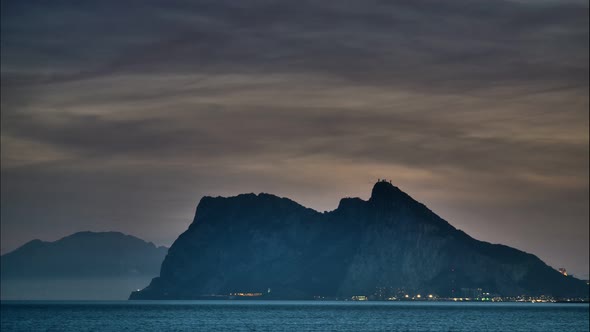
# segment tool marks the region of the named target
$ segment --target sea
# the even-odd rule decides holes
[[[529,303],[422,302],[292,301],[209,301],[2,301],[0,311],[0,331],[175,331],[467,331],[564,331],[575,332],[589,331],[589,304]]]

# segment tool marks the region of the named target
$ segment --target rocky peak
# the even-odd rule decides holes
[[[337,210],[347,210],[357,208],[366,204],[366,202],[361,199],[356,197],[352,198],[351,197],[347,197],[341,199],[337,208]]]
[[[370,199],[369,200],[373,205],[383,207],[391,207],[397,205],[403,201],[411,200],[411,198],[397,187],[391,184],[391,182],[387,180],[379,180],[373,187]]]

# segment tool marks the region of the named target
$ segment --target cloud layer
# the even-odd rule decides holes
[[[2,252],[35,237],[50,239],[84,229],[125,231],[162,244],[170,244],[189,224],[195,206],[201,196],[265,191],[291,197],[317,210],[331,210],[342,196],[368,196],[373,181],[386,177],[456,226],[480,239],[508,244],[536,254],[555,267],[563,266],[577,274],[588,275],[589,126],[588,7],[586,2],[471,1],[248,1],[143,1],[122,3],[108,0],[97,2],[2,1],[2,100]]]

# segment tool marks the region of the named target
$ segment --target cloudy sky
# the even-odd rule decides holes
[[[4,253],[35,237],[50,241],[81,230],[118,230],[167,246],[190,224],[197,203],[203,195],[233,195],[246,192],[271,192],[321,211],[334,209],[342,196],[368,197],[376,178],[387,178],[454,225],[481,240],[507,244],[537,255],[551,265],[587,278],[589,255],[589,18],[587,1],[479,1],[475,0],[329,1],[9,1],[1,1],[1,248]]]

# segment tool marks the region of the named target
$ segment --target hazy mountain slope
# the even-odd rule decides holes
[[[168,249],[164,247],[157,247],[136,237],[116,232],[79,232],[63,238],[54,242],[46,242],[38,240],[31,241],[11,252],[0,257],[0,272],[3,280],[11,279],[22,280],[31,279],[74,278],[94,278],[157,275],[162,261]]]

